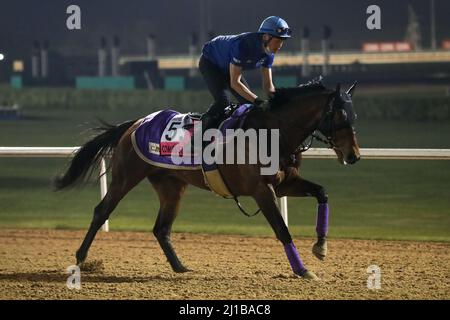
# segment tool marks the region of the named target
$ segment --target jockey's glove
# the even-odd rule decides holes
[[[269,109],[269,104],[267,100],[260,99],[259,97],[256,97],[253,104],[258,107],[262,108],[264,110]]]
[[[259,106],[264,103],[264,100],[258,97],[256,97],[253,104],[256,106]]]

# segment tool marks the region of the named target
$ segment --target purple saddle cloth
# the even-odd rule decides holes
[[[188,160],[181,163],[174,162],[170,154],[175,146],[181,144],[185,145],[190,144],[191,137],[193,133],[193,127],[190,125],[190,130],[183,128],[188,124],[193,124],[187,120],[188,118],[187,114],[182,114],[173,110],[168,109],[152,113],[141,120],[139,127],[133,132],[131,138],[134,149],[141,159],[153,165],[166,168],[185,170],[202,170],[202,160],[200,154],[189,154],[181,155]],[[241,127],[245,119],[247,113],[254,105],[246,104],[237,108],[230,117],[224,120],[219,127],[222,133],[225,134],[226,129],[236,129]]]

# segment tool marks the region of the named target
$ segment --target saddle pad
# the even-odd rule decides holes
[[[229,198],[233,196],[225,184],[216,164],[209,165],[203,164],[200,155],[186,154],[180,154],[183,158],[188,160],[181,163],[175,163],[171,156],[174,147],[179,144],[185,145],[191,143],[190,140],[193,133],[193,120],[186,114],[181,114],[173,110],[168,109],[155,112],[142,119],[140,125],[131,135],[132,142],[134,149],[140,158],[146,162],[159,167],[182,170],[202,170],[204,175],[205,182],[213,192],[223,197]],[[219,128],[224,135],[227,129],[236,129],[241,127],[248,111],[254,106],[251,105],[243,105],[237,108],[229,118],[223,121]],[[184,129],[185,126],[190,126],[189,130]]]
[[[173,148],[177,145],[186,146],[191,143],[191,138],[193,134],[194,126],[193,128],[194,121],[190,118],[188,114],[177,114],[171,118],[167,124],[162,134],[160,142],[160,154],[166,156],[171,156]],[[185,156],[189,154],[182,154],[186,151],[183,148],[180,152],[180,156]],[[189,129],[185,129],[186,125],[190,127]]]
[[[199,156],[185,155],[180,155],[184,157],[189,157],[188,161],[184,161],[181,163],[175,163],[170,155],[173,148],[177,143],[186,140],[190,135],[189,131],[184,129],[178,125],[179,121],[183,125],[183,115],[173,110],[168,109],[155,112],[142,119],[140,125],[131,135],[132,142],[134,149],[141,159],[148,163],[159,167],[184,170],[201,170],[201,159]]]

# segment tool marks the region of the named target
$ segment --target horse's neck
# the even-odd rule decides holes
[[[280,138],[283,145],[283,153],[289,155],[293,153],[295,149],[299,147],[308,136],[310,136],[317,127],[327,105],[329,94],[321,94],[318,96],[313,96],[295,99],[282,108],[277,116],[280,118]]]

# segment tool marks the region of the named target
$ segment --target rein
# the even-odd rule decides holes
[[[315,130],[311,135],[311,137],[309,141],[306,145],[303,143],[298,147],[294,150],[293,154],[302,153],[308,151],[312,146],[314,139],[323,143],[328,146],[327,147],[327,148],[332,149],[334,148],[334,144],[329,136],[324,139],[322,138],[317,134],[317,130]]]
[[[329,136],[322,133],[324,135],[325,139],[322,138],[318,135],[322,126],[330,115],[332,116],[334,112],[334,97],[331,97],[326,104],[330,107],[328,109],[322,116],[317,127],[313,132],[309,141],[306,145],[303,143],[295,149],[292,154],[303,153],[311,148],[314,141],[314,139],[323,143],[330,149],[333,149],[335,145],[334,144],[330,134]],[[333,122],[331,118],[329,132],[331,133],[333,130]]]

